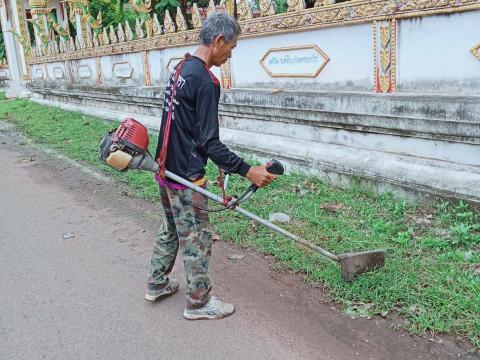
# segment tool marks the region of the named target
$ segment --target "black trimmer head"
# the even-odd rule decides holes
[[[371,271],[377,268],[383,267],[385,263],[385,251],[382,249],[378,249],[376,250],[360,252],[354,252],[346,253],[338,255],[339,262],[341,266],[341,270],[342,278],[347,281],[353,281],[355,277],[363,273]]]

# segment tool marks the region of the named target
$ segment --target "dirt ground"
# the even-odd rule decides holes
[[[77,163],[30,145],[0,122],[0,288],[0,359],[315,359],[366,359],[479,359],[478,355],[468,353],[469,346],[450,336],[436,337],[434,341],[391,329],[393,320],[380,317],[352,320],[344,315],[322,290],[309,287],[300,276],[272,270],[273,259],[223,242],[215,242],[210,271],[215,295],[236,305],[237,313],[225,320],[188,322],[182,318],[185,283],[181,258],[177,260],[173,274],[180,280],[180,293],[155,304],[147,303],[143,298],[154,233],[158,228],[161,217],[158,206],[129,196],[124,186]],[[244,255],[241,260],[229,260],[231,254]],[[64,239],[63,234],[73,232],[74,238]]]

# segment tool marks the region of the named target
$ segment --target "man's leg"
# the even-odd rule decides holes
[[[184,264],[184,268],[187,279],[187,307],[200,307],[209,301],[208,295],[211,289],[210,281],[208,275],[208,269],[212,243],[212,236],[207,212],[197,209],[181,199],[173,190],[167,189],[173,213],[180,245],[182,249]],[[178,191],[182,198],[191,203],[203,208],[208,206],[206,197],[189,189]]]
[[[192,204],[204,209],[208,207],[208,199],[204,196],[194,191],[189,189],[178,191],[183,200],[174,192],[170,189],[168,189],[169,198],[171,203],[179,240],[183,255],[184,263],[184,267],[187,279],[186,309],[183,316],[188,319],[216,319],[231,315],[234,311],[233,305],[223,303],[214,297],[209,296],[211,286],[208,274],[209,261],[211,256],[212,240],[212,232],[208,217],[208,213],[191,205]]]
[[[174,279],[169,280],[168,276],[173,268],[179,245],[177,232],[170,203],[167,192],[164,188],[160,187],[160,195],[164,216],[161,226],[156,236],[151,261],[151,267],[150,276],[147,287],[145,298],[150,301],[155,301],[160,297],[174,293],[178,288],[178,282]]]

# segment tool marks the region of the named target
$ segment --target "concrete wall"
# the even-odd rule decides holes
[[[270,90],[237,90],[224,91],[221,98],[220,109],[221,139],[242,153],[255,154],[261,159],[275,156],[297,170],[316,175],[341,186],[348,186],[352,176],[364,178],[382,190],[401,191],[405,196],[426,193],[480,202],[480,117],[480,96],[448,96],[399,94],[391,96],[353,92],[307,92],[285,91],[273,94]],[[134,116],[155,131],[159,129],[161,113],[160,106],[163,96],[163,89],[159,87],[101,87],[61,85],[50,84],[43,87],[36,85],[32,89],[38,102],[109,119],[121,120],[127,116]]]
[[[441,16],[402,20],[399,27],[398,52],[398,87],[400,91],[438,93],[463,93],[480,94],[480,61],[466,51],[480,41],[479,31],[480,17],[480,12],[445,15]]]
[[[362,24],[337,28],[324,29],[299,33],[290,33],[265,37],[246,39],[239,42],[232,58],[232,76],[235,87],[282,87],[292,89],[308,89],[319,88],[371,90],[373,86],[373,41],[372,26],[368,24]],[[316,78],[273,78],[269,76],[258,62],[268,49],[315,44],[328,55],[330,61]]]

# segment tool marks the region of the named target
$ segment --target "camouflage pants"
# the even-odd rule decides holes
[[[168,276],[173,268],[177,253],[180,246],[182,252],[187,283],[187,291],[186,304],[187,308],[199,308],[208,302],[211,284],[207,273],[211,254],[212,240],[212,234],[207,212],[195,208],[184,201],[171,189],[160,187],[160,194],[164,215],[163,221],[155,240],[151,262],[151,269],[149,282],[161,285],[168,283]],[[204,196],[190,189],[176,190],[183,198],[199,207],[206,208],[209,200]]]

